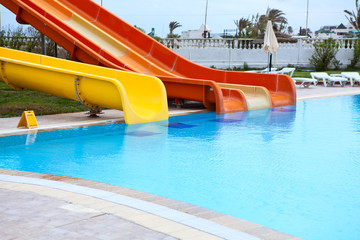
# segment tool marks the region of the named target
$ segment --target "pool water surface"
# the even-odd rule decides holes
[[[0,168],[70,176],[108,183],[151,193],[197,205],[259,224],[305,239],[323,240],[338,239],[360,239],[360,96],[355,96],[297,102],[297,106],[292,106],[221,115],[213,113],[205,113],[174,117],[168,121],[134,125],[116,124],[7,137],[0,138]]]

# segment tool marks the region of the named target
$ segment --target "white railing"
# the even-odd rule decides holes
[[[213,38],[207,39],[202,38],[196,39],[170,39],[166,38],[161,40],[164,45],[171,49],[194,49],[211,48],[215,48],[222,49],[220,48],[241,49],[261,49],[263,44],[254,42],[255,39],[246,39],[240,38],[236,39],[230,38],[217,39]],[[297,39],[297,43],[286,42],[284,43],[279,43],[279,48],[305,48],[312,49],[314,43],[326,41],[328,39],[321,39],[315,38],[313,39]],[[355,38],[348,38],[346,39],[334,39],[335,42],[339,44],[339,49],[353,49]]]
[[[235,39],[231,38],[219,39],[212,38],[208,39],[199,38],[201,39],[162,39],[161,42],[166,46],[186,58],[199,64],[206,66],[214,66],[220,68],[224,68],[236,66],[243,66],[245,62],[251,67],[262,67],[267,65],[267,55],[262,51],[263,44],[254,42],[254,39]],[[296,66],[306,67],[310,67],[309,60],[313,53],[314,49],[314,43],[325,41],[327,39],[304,39],[300,38],[294,43],[279,43],[279,48],[275,59],[279,65],[285,66],[289,64]],[[348,39],[334,39],[339,45],[339,50],[336,56],[341,63],[343,67],[348,65],[353,57],[353,51],[356,38],[350,38]],[[0,40],[0,45],[10,47],[15,43],[11,41],[16,40],[17,46],[26,47],[27,43],[38,40],[30,37],[19,38],[3,37]]]
[[[353,49],[355,41],[358,38],[341,38],[339,39],[332,39],[339,45],[339,49]],[[327,41],[329,39],[298,39],[301,40],[301,46],[304,48],[313,48],[313,44],[315,43]]]
[[[226,38],[222,39],[210,38],[205,39],[201,38],[197,39],[162,39],[164,45],[172,49],[191,48],[220,48],[243,49],[250,49],[255,48],[253,49],[261,48],[263,44],[255,44],[253,43],[254,39],[234,39]]]
[[[254,39],[163,39],[163,44],[177,53],[191,61],[195,62],[204,66],[214,66],[218,68],[231,68],[235,66],[240,67],[246,63],[249,67],[265,67],[268,60],[267,54],[262,50],[263,44],[258,43],[258,40],[254,42]],[[286,66],[290,64],[299,67],[311,67],[309,60],[313,54],[314,48],[314,43],[326,41],[328,39],[308,39],[298,38],[295,42],[279,43],[279,48],[274,59],[277,65],[282,66]],[[349,39],[333,39],[339,46],[339,50],[336,57],[345,68],[353,57],[354,46],[356,38]]]

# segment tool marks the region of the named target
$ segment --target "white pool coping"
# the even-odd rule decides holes
[[[213,235],[224,239],[249,240],[257,240],[261,239],[243,232],[223,226],[214,222],[171,209],[167,207],[148,202],[134,198],[107,191],[90,188],[67,183],[43,179],[9,175],[0,174],[0,181],[35,185],[52,188],[84,195],[122,205],[155,215],[172,221]]]
[[[124,118],[117,118],[98,120],[92,120],[74,121],[59,123],[49,124],[41,126],[41,125],[35,128],[27,129],[29,128],[18,128],[4,129],[0,129],[0,137],[5,136],[13,135],[17,135],[36,132],[46,131],[59,130],[75,128],[86,127],[91,126],[111,124],[120,123],[124,123]],[[208,112],[208,110],[200,109],[185,109],[183,110],[175,110],[169,111],[169,117],[191,114],[199,113]],[[14,118],[9,118],[8,121],[15,121]],[[16,126],[16,122],[14,122],[14,126]]]

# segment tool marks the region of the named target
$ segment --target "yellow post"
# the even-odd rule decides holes
[[[30,128],[34,128],[38,127],[37,121],[36,120],[35,115],[33,111],[24,111],[22,114],[21,118],[18,124],[17,128],[22,127]]]

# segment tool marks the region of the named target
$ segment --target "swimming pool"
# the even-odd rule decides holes
[[[344,97],[300,102],[295,106],[277,108],[222,115],[207,113],[173,117],[167,122],[134,125],[116,124],[0,138],[0,168],[71,176],[109,183],[155,194],[187,202],[250,221],[306,239],[360,239],[360,133],[360,96]]]

